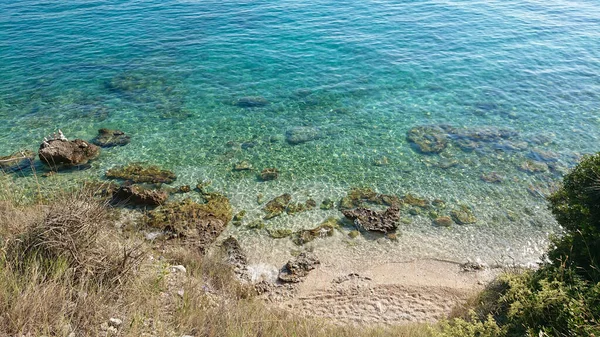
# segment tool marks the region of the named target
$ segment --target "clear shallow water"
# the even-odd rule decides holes
[[[261,192],[267,199],[288,191],[298,200],[340,198],[350,186],[370,186],[383,193],[412,194],[445,200],[451,208],[460,203],[472,206],[479,221],[474,225],[435,228],[427,216],[413,217],[413,223],[399,228],[402,235],[398,243],[370,237],[347,244],[343,234],[311,244],[324,255],[337,253],[350,259],[358,255],[390,260],[424,256],[457,260],[481,258],[486,261],[532,262],[542,253],[547,234],[558,229],[541,198],[527,192],[530,185],[545,187],[560,178],[560,172],[574,164],[580,154],[600,151],[600,6],[593,1],[420,1],[397,3],[386,1],[314,1],[310,4],[290,0],[277,2],[203,1],[120,2],[88,1],[51,2],[23,1],[0,4],[0,156],[25,148],[35,150],[43,137],[60,128],[71,138],[92,139],[99,127],[118,128],[133,136],[131,145],[105,150],[89,171],[63,173],[43,181],[47,185],[92,176],[101,177],[107,168],[132,161],[143,161],[174,170],[179,176],[177,184],[194,184],[199,180],[212,179],[214,188],[226,192],[236,208],[249,210],[249,221],[262,215],[255,196]],[[406,132],[417,125],[448,124],[462,128],[508,128],[519,133],[509,141],[525,143],[525,150],[507,150],[501,141],[487,144],[485,151],[465,152],[453,145],[440,155],[420,155],[406,141]],[[275,240],[242,227],[229,230],[256,251],[256,258],[281,255],[294,247],[288,240]],[[269,228],[311,228],[329,215],[342,216],[337,211],[316,211],[271,220]],[[531,174],[517,169],[538,150],[555,152],[559,171]],[[248,159],[257,170],[274,165],[282,172],[279,181],[258,183],[255,173],[231,172],[233,163]],[[298,126],[318,127],[321,138],[293,146],[285,142],[285,131]],[[241,108],[232,103],[243,96],[262,96],[271,103],[265,107]],[[507,177],[500,185],[483,182],[480,175],[494,171]],[[459,165],[445,170],[436,166],[441,158],[458,161]],[[15,173],[15,179],[24,185],[32,182],[29,172]],[[388,165],[373,165],[385,155]]]

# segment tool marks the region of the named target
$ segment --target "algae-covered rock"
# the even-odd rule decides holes
[[[178,191],[178,193],[189,193],[191,191],[191,187],[188,185],[181,185],[183,186],[179,186]]]
[[[400,216],[399,208],[396,206],[390,206],[387,210],[378,212],[367,208],[359,208],[352,210],[343,210],[342,212],[345,217],[353,221],[356,226],[359,226],[369,231],[377,231],[385,233],[391,232],[397,229]]]
[[[246,214],[246,210],[242,210],[235,214],[232,220],[232,224],[236,226],[240,226],[242,223],[242,221]]]
[[[376,166],[380,167],[389,165],[390,163],[388,157],[384,156],[380,156],[382,157],[377,158],[373,161],[373,165]]]
[[[383,205],[391,206],[395,205],[398,206],[402,204],[402,200],[396,196],[392,195],[382,194],[377,193],[373,189],[369,188],[353,188],[349,190],[346,196],[341,199],[339,207],[341,210],[345,209],[349,209],[358,207],[362,207],[368,204]]]
[[[168,199],[169,195],[166,191],[155,190],[135,185],[123,185],[113,193],[112,199],[112,203],[119,204],[128,204],[146,206],[157,206],[163,204]]]
[[[223,231],[232,218],[232,209],[228,199],[224,196],[218,196],[214,195],[207,203],[203,204],[197,203],[189,199],[178,202],[168,203],[148,213],[147,218],[148,225],[162,230],[171,232],[183,238],[197,247],[203,252]]]
[[[280,272],[278,278],[281,282],[292,283],[297,283],[302,281],[308,274],[312,270],[316,268],[316,265],[320,264],[320,262],[315,256],[308,252],[304,252],[299,255],[293,259],[287,262]]]
[[[293,240],[296,245],[302,245],[315,239],[321,237],[332,236],[335,230],[340,228],[339,220],[332,217],[328,217],[325,221],[315,228],[307,230],[303,230],[296,232]]]
[[[264,218],[268,220],[278,216],[282,214],[286,209],[291,200],[291,195],[286,193],[275,198],[268,202],[263,209],[267,214]]]
[[[418,126],[408,130],[407,137],[408,141],[415,145],[419,151],[426,154],[435,153],[440,153],[446,148],[448,141],[447,133],[440,127],[436,126]]]
[[[287,205],[286,212],[291,215],[294,214],[314,209],[316,207],[316,203],[317,202],[312,199],[308,199],[305,203],[290,203]]]
[[[423,198],[420,198],[411,194],[407,194],[403,199],[403,203],[413,206],[423,208],[428,208],[430,205],[429,201]]]
[[[334,201],[328,198],[327,198],[323,200],[320,206],[320,209],[323,210],[330,210],[334,208],[335,206],[335,205]]]
[[[31,166],[35,157],[35,152],[28,150],[24,150],[22,151],[16,152],[6,156],[0,156],[0,171],[11,172],[23,169]]]
[[[265,223],[260,220],[255,220],[251,222],[246,226],[250,229],[258,229],[256,230],[264,229],[265,227]]]
[[[263,107],[269,104],[269,102],[266,98],[259,96],[247,96],[236,99],[233,103],[236,106],[245,108],[262,107]]]
[[[176,175],[171,171],[163,170],[156,166],[147,166],[137,163],[133,163],[125,166],[119,166],[109,169],[105,174],[107,178],[127,180],[138,183],[171,183],[176,180]]]
[[[100,152],[100,148],[97,146],[80,139],[69,141],[65,139],[52,139],[54,140],[44,141],[40,146],[38,154],[41,161],[54,170],[87,164],[91,160],[99,156]]]
[[[262,170],[260,174],[260,180],[263,181],[269,181],[277,179],[279,175],[279,172],[277,168],[266,168]]]
[[[465,224],[471,224],[476,222],[477,220],[474,215],[472,209],[468,206],[464,205],[460,205],[458,209],[455,209],[451,211],[451,216],[454,221],[458,224],[464,225]]]
[[[319,128],[311,127],[302,126],[296,127],[290,129],[286,131],[286,140],[290,145],[295,145],[308,142],[320,138],[321,134]]]
[[[360,232],[357,230],[353,230],[349,232],[348,235],[351,239],[354,239],[360,235]]]
[[[288,237],[292,235],[293,234],[292,230],[288,229],[272,229],[268,230],[269,235],[271,238],[278,239]]]
[[[98,130],[98,135],[91,142],[102,147],[107,147],[122,146],[127,145],[130,141],[130,136],[126,135],[123,131],[117,130],[112,130],[104,128]]]
[[[442,216],[435,218],[433,221],[434,225],[439,226],[446,227],[450,227],[454,222],[451,217],[447,216]]]

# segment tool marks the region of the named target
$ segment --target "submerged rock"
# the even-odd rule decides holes
[[[104,128],[98,130],[98,135],[91,142],[102,147],[107,147],[122,146],[127,145],[130,141],[130,137],[123,132],[119,130],[112,130]]]
[[[303,126],[299,127],[295,127],[286,131],[286,140],[290,145],[295,145],[311,141],[320,138],[320,132],[318,128],[312,127],[306,127]]]
[[[325,220],[325,221],[315,228],[307,230],[303,230],[296,232],[294,237],[293,242],[298,245],[302,245],[308,242],[312,241],[317,238],[329,236],[333,235],[335,230],[341,228],[338,219],[331,217]]]
[[[442,216],[435,218],[433,221],[434,225],[439,226],[446,227],[450,227],[454,222],[451,217],[447,216]]]
[[[260,174],[260,180],[263,181],[269,181],[277,179],[279,175],[279,172],[277,168],[266,168],[262,170]]]
[[[275,198],[268,202],[262,210],[268,214],[264,218],[268,220],[278,216],[282,214],[286,209],[291,200],[291,195],[286,193]]]
[[[272,229],[268,231],[270,237],[275,239],[279,239],[291,236],[293,234],[292,230],[288,229]]]
[[[287,262],[283,269],[279,272],[278,278],[281,282],[292,283],[297,283],[302,281],[308,274],[312,270],[316,268],[316,265],[320,264],[320,261],[314,256],[310,253],[304,252],[297,257]]]
[[[394,195],[382,194],[376,193],[373,189],[369,188],[351,188],[347,195],[341,199],[339,207],[341,210],[345,209],[349,209],[358,207],[362,207],[368,204],[383,205],[391,206],[394,205],[402,205],[402,200]]]
[[[168,203],[148,213],[147,220],[148,225],[174,234],[185,239],[185,241],[190,243],[198,248],[202,253],[222,233],[232,218],[232,209],[228,199],[224,196],[215,194],[204,204],[197,203],[188,199],[178,202]]]
[[[314,209],[317,206],[316,201],[312,200],[313,199],[309,199],[304,203],[289,203],[286,209],[286,212],[291,215],[294,214]]]
[[[435,153],[440,153],[446,148],[448,141],[447,133],[440,127],[436,126],[418,126],[408,130],[407,137],[408,141],[415,145],[419,151],[426,154]]]
[[[40,146],[38,154],[41,161],[54,170],[57,169],[83,165],[96,158],[100,153],[100,148],[97,146],[80,139],[69,141],[65,139],[52,139],[54,140],[44,141]]]
[[[458,224],[462,225],[475,223],[477,220],[475,217],[471,208],[465,205],[460,205],[458,209],[455,209],[451,211],[451,216],[454,221]]]
[[[386,233],[394,231],[397,229],[400,216],[399,208],[396,206],[390,206],[387,210],[378,212],[367,208],[359,208],[352,210],[343,210],[342,212],[346,218],[353,220],[354,224],[369,231],[376,231]]]
[[[243,160],[234,164],[233,169],[233,171],[245,171],[252,170],[252,165],[249,161],[245,160]]]
[[[31,166],[35,157],[35,153],[33,151],[26,150],[22,151],[16,152],[7,156],[0,156],[0,171],[10,172],[20,170]]]
[[[112,199],[112,203],[119,204],[128,204],[146,206],[158,206],[164,203],[168,199],[169,195],[166,191],[155,190],[136,185],[123,185],[113,193]]]
[[[234,105],[245,108],[260,107],[261,107],[265,106],[269,104],[269,101],[263,97],[259,96],[245,96],[247,97],[242,97],[234,101]]]
[[[107,178],[127,180],[138,183],[171,183],[176,180],[176,175],[171,171],[163,170],[156,166],[146,166],[137,163],[133,163],[128,165],[114,167],[108,170],[105,174]]]
[[[522,171],[529,173],[536,173],[547,172],[549,169],[548,165],[545,163],[531,160],[527,160],[520,165],[519,169]]]
[[[327,198],[323,200],[320,206],[320,209],[323,210],[330,210],[334,208],[335,206],[335,205],[334,201],[328,198]]]
[[[482,181],[489,183],[500,183],[504,181],[504,176],[501,175],[495,172],[492,172],[488,173],[483,173],[480,177]]]

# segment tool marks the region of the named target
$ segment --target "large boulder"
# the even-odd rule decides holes
[[[98,135],[91,141],[98,146],[105,147],[124,146],[130,142],[130,136],[126,135],[123,131],[117,130],[112,130],[104,128],[98,130]]]
[[[383,211],[377,211],[361,207],[351,210],[341,210],[345,217],[353,221],[355,225],[369,231],[376,231],[386,233],[392,232],[397,229],[400,218],[399,206],[394,205]]]
[[[52,139],[54,140],[44,141],[40,146],[38,154],[41,161],[53,169],[66,168],[86,164],[90,160],[95,159],[100,153],[100,148],[97,146],[80,139],[69,141],[65,139]]]

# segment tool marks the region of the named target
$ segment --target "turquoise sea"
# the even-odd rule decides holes
[[[560,231],[542,199],[583,154],[600,151],[600,3],[594,0],[520,1],[430,0],[415,1],[295,0],[267,1],[121,1],[78,0],[68,1],[0,1],[0,157],[24,148],[36,151],[43,138],[60,128],[70,138],[92,139],[101,127],[120,129],[133,137],[128,146],[106,149],[90,168],[39,179],[42,184],[58,186],[89,177],[102,178],[107,168],[136,161],[159,165],[177,172],[176,186],[211,179],[213,188],[228,194],[236,210],[249,211],[243,226],[228,229],[250,250],[255,260],[284,259],[296,248],[288,239],[270,239],[265,231],[248,230],[244,225],[263,215],[256,196],[261,193],[267,199],[288,192],[298,201],[341,198],[351,186],[368,186],[380,192],[444,199],[449,210],[464,204],[471,208],[477,220],[476,224],[435,227],[428,214],[406,215],[412,223],[400,225],[398,242],[370,234],[352,241],[344,233],[312,242],[310,248],[321,254],[349,260],[372,259],[391,261],[425,257],[463,261],[467,259],[504,264],[536,262],[547,245],[547,234]],[[409,129],[426,125],[444,125],[456,128],[447,147],[439,154],[422,154],[406,139]],[[279,217],[266,222],[268,229],[313,228],[328,216],[343,217],[337,210],[317,210]],[[275,166],[281,173],[278,180],[261,183],[256,176],[261,169]],[[32,169],[10,174],[18,185],[34,186]],[[262,97],[268,104],[250,107],[237,104],[242,97]],[[255,171],[233,173],[232,166],[242,160],[250,161]],[[308,141],[292,145],[286,136],[299,131]],[[492,184],[481,179],[495,172],[503,180]],[[476,148],[460,146],[459,140],[475,141]],[[527,169],[532,162],[542,166],[538,173]]]

